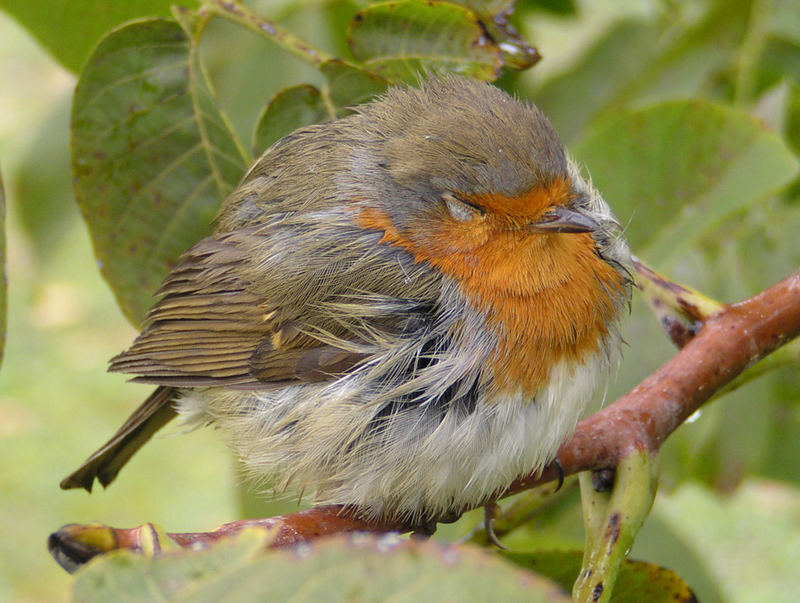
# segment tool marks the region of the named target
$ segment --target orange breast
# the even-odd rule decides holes
[[[417,262],[425,261],[455,279],[475,306],[486,313],[488,322],[496,331],[499,341],[492,367],[498,391],[522,389],[529,396],[547,382],[551,368],[559,361],[579,358],[586,352],[595,349],[606,334],[615,312],[614,300],[624,286],[622,277],[614,268],[597,256],[594,242],[589,234],[536,234],[527,232],[517,224],[520,216],[504,216],[493,212],[479,223],[442,219],[431,225],[423,238],[406,236],[394,227],[388,215],[376,209],[365,209],[357,216],[361,227],[384,231],[382,241],[409,250]]]

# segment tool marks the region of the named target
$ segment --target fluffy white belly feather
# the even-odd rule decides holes
[[[221,429],[232,448],[254,476],[280,491],[289,487],[299,493],[313,493],[317,503],[355,505],[367,516],[422,521],[445,517],[485,503],[517,477],[540,469],[554,458],[560,446],[573,430],[590,397],[609,372],[611,357],[619,346],[607,343],[600,351],[585,357],[579,367],[562,363],[553,368],[549,385],[532,399],[514,393],[503,400],[480,398],[470,412],[454,408],[433,420],[426,416],[423,404],[404,408],[404,413],[380,429],[375,428],[376,406],[363,398],[363,391],[351,376],[326,384],[306,384],[261,392],[199,389],[184,392],[178,409],[190,424],[212,423]]]

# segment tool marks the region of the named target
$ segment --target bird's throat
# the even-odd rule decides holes
[[[498,343],[492,365],[495,387],[500,391],[522,391],[531,396],[548,382],[552,367],[564,361],[579,362],[602,345],[626,296],[624,276],[597,254],[595,242],[590,234],[531,234],[522,229],[466,229],[456,225],[462,232],[443,232],[424,241],[405,236],[394,228],[389,217],[375,210],[360,213],[360,226],[385,232],[381,242],[404,248],[412,254],[417,262],[426,262],[455,280],[471,303],[486,315],[488,325],[497,333]]]
[[[589,354],[595,353],[607,336],[625,297],[624,280],[617,270],[596,254],[594,241],[589,234],[521,235],[504,238],[494,237],[476,253],[477,261],[473,269],[465,269],[465,263],[452,260],[439,267],[458,279],[463,290],[476,306],[485,311],[489,324],[497,331],[499,342],[493,365],[496,386],[501,390],[522,391],[531,396],[549,381],[552,367],[565,361],[579,363]]]

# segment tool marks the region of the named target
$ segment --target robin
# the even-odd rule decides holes
[[[110,369],[159,386],[105,445],[60,484],[64,488],[82,487],[90,491],[95,477],[106,487],[140,446],[178,413],[190,425],[215,424],[251,473],[283,489],[314,493],[316,502],[357,508],[363,516],[424,526],[485,503],[519,477],[551,462],[596,389],[607,378],[619,357],[618,318],[630,299],[630,253],[609,207],[567,154],[544,114],[490,85],[455,76],[431,76],[415,87],[397,87],[343,119],[294,131],[265,152],[222,206],[215,232],[186,252],[164,283],[144,329],[128,350],[112,359]]]

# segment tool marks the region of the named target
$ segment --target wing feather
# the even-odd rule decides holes
[[[281,317],[297,312],[288,312],[275,300],[262,300],[254,293],[250,284],[239,276],[250,259],[247,252],[256,242],[251,239],[260,235],[251,230],[239,230],[214,236],[203,240],[185,254],[159,291],[161,299],[148,314],[146,327],[128,350],[112,359],[110,370],[135,375],[134,381],[177,387],[221,385],[250,389],[260,389],[295,381],[330,379],[357,365],[367,354],[344,350],[319,341],[303,331],[303,325]]]

